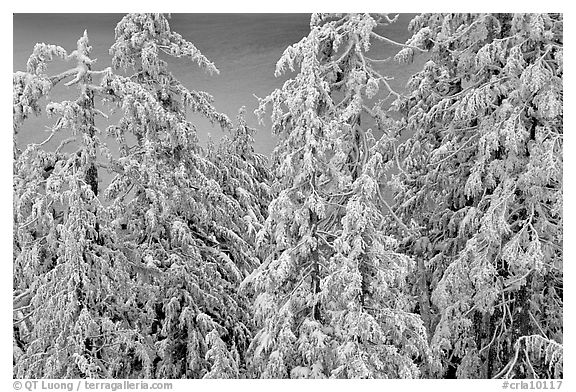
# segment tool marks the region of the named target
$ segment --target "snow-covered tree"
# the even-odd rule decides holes
[[[383,176],[392,163],[382,155],[391,147],[385,118],[378,115],[380,129],[385,134],[377,141],[367,123],[376,115],[366,104],[382,88],[385,94],[397,95],[373,65],[380,61],[366,56],[374,39],[395,44],[374,30],[393,21],[386,15],[373,16],[365,14],[325,15],[312,16],[310,34],[286,50],[277,65],[276,74],[298,69],[298,74],[261,101],[257,113],[263,117],[268,105],[272,105],[272,127],[280,139],[273,156],[275,198],[270,205],[268,218],[258,236],[260,248],[265,258],[262,264],[245,282],[245,287],[254,290],[256,297],[254,306],[258,328],[249,352],[254,375],[260,377],[353,378],[366,377],[418,377],[431,360],[425,329],[419,316],[412,311],[415,305],[405,289],[407,278],[413,268],[412,259],[396,252],[397,241],[386,233],[390,215],[380,191]]]
[[[562,157],[563,135],[563,16],[558,14],[421,14],[409,24],[414,34],[397,56],[398,60],[409,61],[415,54],[413,47],[430,52],[428,62],[409,82],[410,96],[396,100],[396,108],[405,116],[400,128],[410,137],[398,150],[400,157],[400,173],[394,181],[398,187],[396,211],[403,220],[418,228],[403,242],[407,253],[420,260],[421,313],[433,334],[432,347],[442,354],[445,368],[451,377],[562,377]]]
[[[73,100],[47,104],[46,113],[57,120],[49,130],[50,134],[44,142],[26,146],[23,151],[16,151],[14,166],[14,282],[15,376],[28,378],[41,377],[95,377],[108,375],[106,362],[119,356],[119,335],[127,339],[142,338],[120,322],[123,307],[128,310],[127,299],[133,285],[130,276],[130,268],[117,258],[109,216],[98,197],[97,158],[103,147],[94,119],[100,112],[95,106],[93,77],[99,73],[94,71],[86,32],[78,41],[76,50],[69,54],[62,48],[54,45],[37,44],[28,62],[26,72],[17,72],[14,76],[14,124],[16,129],[29,114],[40,111],[40,102],[56,83],[68,79],[66,86],[77,88],[78,97]],[[47,65],[55,56],[76,62],[75,67],[59,75],[47,76]],[[63,140],[55,150],[47,151],[42,148],[54,135],[70,131],[71,137]],[[66,145],[70,152],[63,152]]]
[[[296,75],[261,101],[256,113],[262,121],[271,106],[272,129],[279,139],[269,169],[267,159],[254,151],[253,133],[241,112],[234,123],[215,109],[211,95],[185,87],[169,70],[169,58],[185,58],[211,74],[219,71],[194,45],[172,30],[163,14],[129,14],[117,25],[110,68],[93,60],[86,31],[71,54],[58,45],[36,44],[25,71],[13,74],[14,164],[14,377],[200,378],[249,377],[301,378],[520,377],[563,377],[562,164],[563,132],[563,16],[559,14],[421,14],[410,23],[413,35],[404,45],[386,37],[386,26],[396,20],[384,14],[313,14],[308,37],[287,48],[276,66],[276,76],[292,70]],[[397,61],[410,62],[418,54],[427,62],[409,81],[406,93],[391,88],[387,59],[379,59],[375,45],[398,46]],[[43,142],[22,146],[16,143],[20,126],[31,116],[44,112],[53,121]],[[189,114],[202,116],[225,131],[221,142],[201,146]],[[58,83],[75,93],[69,101],[44,103]],[[48,71],[53,60],[74,62],[70,70],[54,75]],[[52,140],[62,140],[54,150],[46,148]]]
[[[67,53],[59,47],[41,46],[30,59],[28,73],[15,75],[14,106],[15,123],[39,108],[39,98],[49,90],[54,81],[75,75],[67,85],[79,84],[81,96],[77,101],[48,105],[48,112],[60,115],[54,130],[71,129],[80,147],[75,153],[47,152],[32,144],[17,159],[15,174],[16,226],[15,287],[19,289],[15,302],[32,301],[19,307],[17,342],[21,349],[14,368],[18,377],[239,377],[250,334],[248,301],[237,294],[237,286],[258,263],[253,250],[253,232],[261,222],[268,198],[266,162],[251,149],[250,131],[241,120],[236,129],[226,116],[215,111],[210,94],[185,88],[169,71],[162,54],[187,58],[212,73],[218,70],[189,42],[170,29],[167,18],[159,14],[127,15],[116,27],[116,43],[112,46],[113,68],[134,69],[132,76],[122,76],[109,68],[100,72],[100,84],[93,83],[86,35],[78,43],[76,72],[51,78],[43,74],[46,60],[55,54],[65,57]],[[186,110],[192,110],[233,133],[221,154],[207,152],[199,146],[194,125],[187,120]],[[107,109],[120,111],[120,120],[101,131],[95,125],[94,116],[101,111],[94,106],[94,95],[105,99]],[[100,197],[90,181],[97,175],[96,165],[108,170],[114,176]],[[116,144],[105,144],[100,137],[104,134],[115,139]],[[53,216],[63,210],[64,214],[57,219]]]

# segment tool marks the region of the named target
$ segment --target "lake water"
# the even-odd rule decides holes
[[[269,155],[276,142],[269,129],[270,123],[259,125],[253,112],[257,104],[254,94],[262,98],[281,85],[290,75],[279,78],[274,77],[275,64],[286,47],[298,41],[309,33],[309,14],[173,14],[170,20],[171,28],[196,45],[220,70],[220,74],[209,76],[195,65],[179,59],[170,62],[171,70],[187,88],[205,91],[214,96],[216,108],[234,120],[240,106],[246,106],[248,124],[258,130],[256,137],[256,150]],[[25,70],[27,58],[37,42],[58,44],[70,52],[75,48],[76,42],[86,28],[92,47],[92,57],[98,59],[94,69],[100,69],[111,65],[108,50],[114,40],[114,28],[123,15],[109,14],[14,14],[14,54],[13,71]],[[47,135],[44,129],[50,122],[44,116],[27,120],[18,135],[18,145],[45,140]],[[391,63],[382,68],[384,73],[396,75],[396,80],[391,83],[395,88],[402,89],[410,75],[415,71],[418,64],[410,66]],[[397,23],[385,28],[382,33],[395,40],[403,42],[409,37],[407,26],[413,15],[401,14]],[[217,139],[223,134],[219,127],[214,127],[205,121],[198,121],[194,118],[201,142],[205,143],[209,136]],[[399,48],[391,45],[373,45],[371,56],[375,58],[384,58],[395,54]],[[76,90],[59,86],[54,89],[51,99],[55,101],[75,98]],[[71,66],[63,62],[57,62],[48,69],[54,72],[60,72]],[[46,148],[55,148],[61,139],[55,137]]]

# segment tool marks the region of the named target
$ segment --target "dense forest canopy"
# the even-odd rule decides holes
[[[401,43],[385,36],[385,27],[397,22],[394,14],[313,14],[309,34],[286,49],[276,65],[276,76],[288,75],[286,83],[260,100],[256,114],[271,125],[278,142],[270,158],[254,152],[254,131],[246,122],[243,108],[234,120],[219,112],[211,94],[184,85],[170,70],[168,58],[182,58],[211,75],[220,71],[191,41],[171,29],[168,16],[160,14],[128,14],[117,24],[110,65],[95,63],[86,31],[72,51],[54,44],[36,44],[24,70],[13,74],[14,164],[13,359],[15,378],[563,378],[563,217],[562,210],[563,92],[563,14],[419,14],[410,23],[411,38]],[[45,112],[52,120],[45,142],[18,146],[18,130],[28,118]],[[221,128],[225,137],[204,147],[187,113],[195,113]],[[394,89],[392,62],[408,63],[424,59],[404,90]],[[394,58],[378,58],[370,49],[378,43],[398,48]],[[71,99],[51,103],[50,92],[57,84],[67,86]],[[66,61],[72,68],[56,75],[47,71],[53,61]],[[54,134],[71,133],[56,149],[43,148]],[[102,190],[97,184],[104,173],[112,179]]]

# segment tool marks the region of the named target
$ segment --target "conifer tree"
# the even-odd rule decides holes
[[[109,363],[117,360],[123,351],[118,349],[119,341],[143,339],[140,333],[122,323],[122,313],[131,309],[128,300],[133,284],[130,278],[130,268],[116,257],[117,250],[107,211],[98,198],[97,158],[103,150],[101,135],[95,125],[95,117],[101,112],[95,107],[93,77],[99,73],[91,69],[95,61],[90,58],[90,48],[86,32],[78,41],[76,50],[69,54],[62,48],[54,45],[37,44],[28,62],[26,72],[17,72],[14,76],[14,123],[17,128],[29,114],[40,111],[40,102],[56,83],[69,79],[64,85],[78,89],[78,97],[74,100],[47,104],[46,113],[57,120],[49,130],[50,134],[44,142],[30,145],[15,154],[14,173],[14,282],[15,376],[22,378],[49,377],[91,377],[108,376]],[[47,65],[55,56],[76,62],[76,67],[58,75],[47,76]],[[46,151],[42,148],[54,135],[69,130],[73,136],[62,141],[54,151]],[[72,152],[64,152],[65,145],[72,145]]]
[[[563,18],[560,14],[421,14],[409,24],[414,34],[396,58],[408,62],[415,54],[413,47],[430,52],[428,63],[409,81],[410,95],[397,101],[396,106],[405,116],[400,128],[411,137],[398,150],[401,159],[396,209],[403,220],[419,228],[404,243],[406,252],[419,259],[423,309],[427,310],[425,320],[433,335],[432,347],[442,354],[446,376],[466,378],[515,377],[562,377],[562,249],[563,43]]]
[[[373,39],[388,40],[374,31],[375,27],[393,22],[385,15],[350,14],[346,15],[316,15],[312,17],[310,34],[286,50],[277,65],[276,74],[298,69],[297,75],[260,102],[258,113],[263,117],[267,105],[272,105],[272,128],[280,139],[273,156],[275,198],[270,204],[269,215],[259,235],[259,246],[265,257],[263,263],[244,283],[257,294],[254,306],[258,329],[249,351],[255,376],[263,377],[347,378],[372,377],[417,377],[421,375],[421,365],[431,361],[424,327],[418,315],[412,312],[414,305],[405,290],[407,278],[414,265],[411,259],[396,252],[397,243],[386,231],[387,219],[380,190],[382,176],[390,164],[384,155],[390,140],[387,134],[377,141],[365,123],[374,113],[365,105],[382,87],[386,93],[396,94],[372,65],[377,61],[366,56]]]
[[[159,53],[191,59],[210,72],[218,71],[192,44],[173,31],[162,14],[127,15],[116,27],[116,41],[111,50],[114,68],[134,69],[132,76],[121,76],[109,68],[101,72],[100,84],[93,84],[87,37],[81,38],[76,56],[79,62],[76,72],[50,78],[43,73],[45,60],[55,53],[65,58],[67,52],[56,46],[40,46],[28,64],[41,63],[40,72],[15,75],[14,122],[39,109],[38,100],[58,79],[74,75],[73,83],[81,84],[81,98],[75,103],[50,104],[48,110],[61,116],[54,131],[70,127],[80,138],[78,153],[59,155],[41,150],[38,145],[29,146],[16,163],[15,192],[17,203],[15,225],[21,229],[15,239],[21,248],[15,253],[15,286],[23,292],[15,300],[32,299],[17,323],[22,353],[16,360],[15,373],[21,377],[238,377],[242,371],[243,351],[250,338],[248,302],[237,294],[237,285],[257,264],[251,237],[243,234],[260,225],[267,198],[265,161],[251,150],[249,131],[241,121],[233,133],[231,147],[217,163],[199,146],[194,125],[187,120],[186,109],[197,112],[227,130],[234,127],[227,117],[215,111],[210,94],[188,89],[172,76]],[[120,121],[101,132],[95,125],[94,94],[121,112]],[[90,182],[97,164],[114,175],[101,196]],[[49,217],[54,198],[65,212],[59,222]],[[99,138],[103,133],[116,139],[119,155]],[[56,168],[45,176],[37,166],[40,161]],[[223,189],[230,179],[236,179],[235,188]]]
[[[188,90],[167,71],[166,64],[159,56],[160,52],[180,57],[188,57],[210,72],[218,71],[194,46],[169,29],[166,18],[160,15],[129,15],[121,21],[116,30],[116,42],[111,50],[115,67],[134,67],[136,73],[130,78],[138,81],[138,87],[147,86],[136,94],[130,89],[116,93],[116,86],[129,85],[128,80],[116,76],[104,82],[104,89],[110,89],[124,110],[125,116],[119,126],[110,129],[123,143],[132,123],[142,124],[135,134],[139,142],[122,158],[123,169],[109,189],[126,189],[134,185],[136,196],[129,207],[137,217],[130,220],[128,230],[138,236],[122,240],[165,273],[161,280],[150,282],[149,306],[155,308],[158,327],[153,333],[157,335],[160,359],[156,376],[169,377],[200,377],[205,375],[206,361],[222,361],[205,358],[211,344],[223,347],[220,337],[226,340],[229,351],[230,373],[224,374],[207,373],[209,377],[238,376],[238,351],[250,336],[247,325],[249,318],[245,300],[237,295],[236,286],[257,263],[249,239],[244,237],[249,223],[244,218],[250,214],[233,193],[224,191],[226,171],[237,170],[230,177],[241,174],[250,176],[247,170],[254,167],[247,163],[244,171],[228,156],[228,162],[214,162],[199,149],[194,126],[184,118],[186,108],[201,114],[226,129],[233,127],[229,120],[215,111],[211,104],[212,98],[206,93]],[[244,180],[245,189],[238,186],[233,190],[249,198],[261,183],[254,179]],[[119,216],[130,216],[131,212],[118,210]],[[156,122],[146,122],[148,116],[156,116]],[[219,349],[211,352],[210,357],[223,351]],[[212,331],[211,338],[206,342],[206,335]],[[160,295],[154,295],[153,290],[160,290]],[[247,154],[246,159],[252,159],[253,155]],[[158,304],[157,297],[165,299]]]
[[[297,74],[260,102],[256,112],[262,121],[271,105],[272,128],[280,140],[272,155],[271,173],[266,157],[255,152],[253,134],[241,110],[235,123],[216,110],[211,95],[186,87],[170,73],[168,58],[185,58],[211,74],[219,70],[190,42],[172,30],[163,14],[129,14],[116,27],[111,67],[96,69],[86,31],[71,54],[58,45],[36,44],[25,71],[13,75],[14,163],[14,376],[20,378],[193,378],[256,377],[292,378],[447,377],[472,378],[550,378],[563,376],[562,167],[563,129],[563,16],[559,14],[421,14],[409,24],[414,35],[403,45],[382,34],[395,19],[383,14],[313,14],[308,37],[287,48],[276,66],[276,76],[291,70]],[[396,60],[406,63],[425,52],[427,63],[410,79],[406,94],[392,90],[384,67],[390,59],[379,59],[371,49],[375,42],[400,47]],[[44,141],[20,147],[17,142],[19,128],[28,117],[42,113],[53,88],[60,83],[77,93],[71,100],[48,103],[44,111],[53,122]],[[198,114],[224,130],[222,141],[201,147],[189,113]],[[51,60],[73,61],[71,69],[54,76],[47,71]],[[68,133],[55,150],[46,149],[50,141]]]

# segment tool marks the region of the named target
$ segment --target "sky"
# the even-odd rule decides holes
[[[170,21],[171,28],[193,43],[221,72],[217,75],[209,75],[196,66],[182,59],[171,60],[169,67],[176,77],[189,89],[205,91],[214,96],[216,109],[226,114],[234,121],[240,107],[245,106],[248,124],[257,129],[255,146],[257,151],[268,155],[273,150],[276,140],[271,133],[269,119],[260,125],[253,112],[257,105],[255,96],[264,97],[281,86],[288,77],[295,77],[294,72],[278,78],[274,76],[276,62],[288,46],[297,42],[309,33],[310,14],[278,14],[172,14]],[[103,69],[110,65],[108,50],[114,41],[114,27],[122,19],[122,14],[13,14],[13,71],[25,70],[28,57],[37,42],[60,45],[70,52],[75,48],[75,43],[86,28],[92,47],[92,58],[98,59],[94,69]],[[17,136],[18,145],[43,141],[47,136],[46,127],[51,121],[42,116],[27,120]],[[407,26],[413,15],[401,14],[397,23],[387,27],[383,34],[402,43],[409,37]],[[190,115],[192,121],[197,124],[199,139],[204,144],[210,137],[217,140],[222,136],[222,129]],[[386,71],[399,76],[392,85],[402,90],[411,72],[417,68],[392,63]],[[58,85],[50,96],[53,101],[73,99],[76,90]],[[399,48],[392,45],[379,46],[373,45],[371,56],[381,58],[393,56]],[[70,66],[64,62],[56,62],[49,67],[49,72],[62,72]],[[46,148],[55,148],[66,135],[53,138]]]

